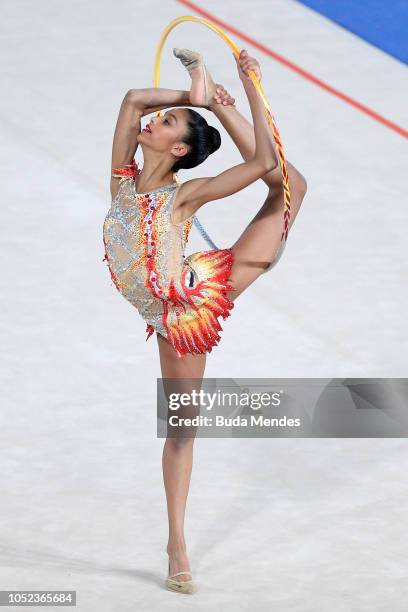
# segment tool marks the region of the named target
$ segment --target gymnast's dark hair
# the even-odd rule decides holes
[[[221,144],[221,137],[219,131],[208,124],[204,117],[194,110],[190,108],[185,108],[189,113],[187,120],[187,132],[182,139],[186,144],[190,146],[190,151],[183,156],[177,159],[171,169],[172,172],[177,172],[181,169],[186,169],[193,168],[204,162],[208,156],[218,150]]]

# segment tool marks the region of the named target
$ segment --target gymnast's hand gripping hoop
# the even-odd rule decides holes
[[[282,252],[286,242],[288,234],[290,217],[290,194],[287,167],[283,146],[280,137],[279,132],[273,117],[271,109],[260,82],[253,71],[249,70],[248,75],[256,88],[264,104],[268,123],[271,129],[277,147],[279,164],[281,169],[284,194],[284,228],[281,237],[280,254]],[[209,20],[194,16],[180,16],[169,23],[162,33],[157,49],[156,53],[154,69],[154,81],[153,86],[158,88],[160,75],[160,63],[164,45],[167,38],[172,29],[177,25],[185,21],[191,21],[199,23],[206,26],[218,34],[230,47],[233,51],[234,55],[238,60],[240,53],[240,49],[228,36],[224,31]],[[204,229],[196,217],[194,215],[194,221],[203,237],[213,249],[217,248]],[[159,110],[157,116],[161,115]]]

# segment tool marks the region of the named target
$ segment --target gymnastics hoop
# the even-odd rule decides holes
[[[288,236],[290,216],[290,192],[287,168],[283,145],[269,104],[264,91],[254,71],[249,70],[248,75],[256,88],[263,102],[265,108],[268,124],[270,128],[277,147],[279,164],[281,169],[284,194],[284,228],[281,237],[280,253],[282,253]],[[164,45],[169,34],[174,27],[185,21],[192,21],[206,26],[216,33],[229,45],[238,60],[241,50],[223,30],[209,20],[199,17],[189,15],[187,16],[181,16],[171,21],[164,30],[159,41],[155,58],[153,87],[159,87],[160,71],[160,64]],[[196,217],[194,215],[194,221],[205,240],[215,249],[217,248],[204,229]],[[156,116],[161,116],[160,110],[156,114]]]

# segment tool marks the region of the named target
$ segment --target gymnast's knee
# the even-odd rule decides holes
[[[193,436],[183,435],[182,434],[172,437],[168,436],[166,439],[166,443],[170,446],[176,451],[190,447],[194,444],[195,437]]]
[[[264,269],[262,273],[264,273],[272,269],[277,264],[281,257],[285,249],[286,245],[286,241],[282,242],[281,242],[278,248],[278,250],[275,256],[272,260]]]

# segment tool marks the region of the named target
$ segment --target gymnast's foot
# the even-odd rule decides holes
[[[194,106],[199,106],[208,108],[213,99],[215,93],[216,85],[213,81],[211,76],[203,61],[202,56],[197,52],[186,49],[173,48],[174,55],[179,58],[188,71],[192,80],[190,92],[190,103]]]
[[[188,557],[185,548],[171,548],[167,545],[167,551],[169,559],[169,575],[173,575],[176,573],[183,571],[190,571],[190,567]],[[187,581],[192,579],[192,575],[187,573],[177,576],[177,581]]]

